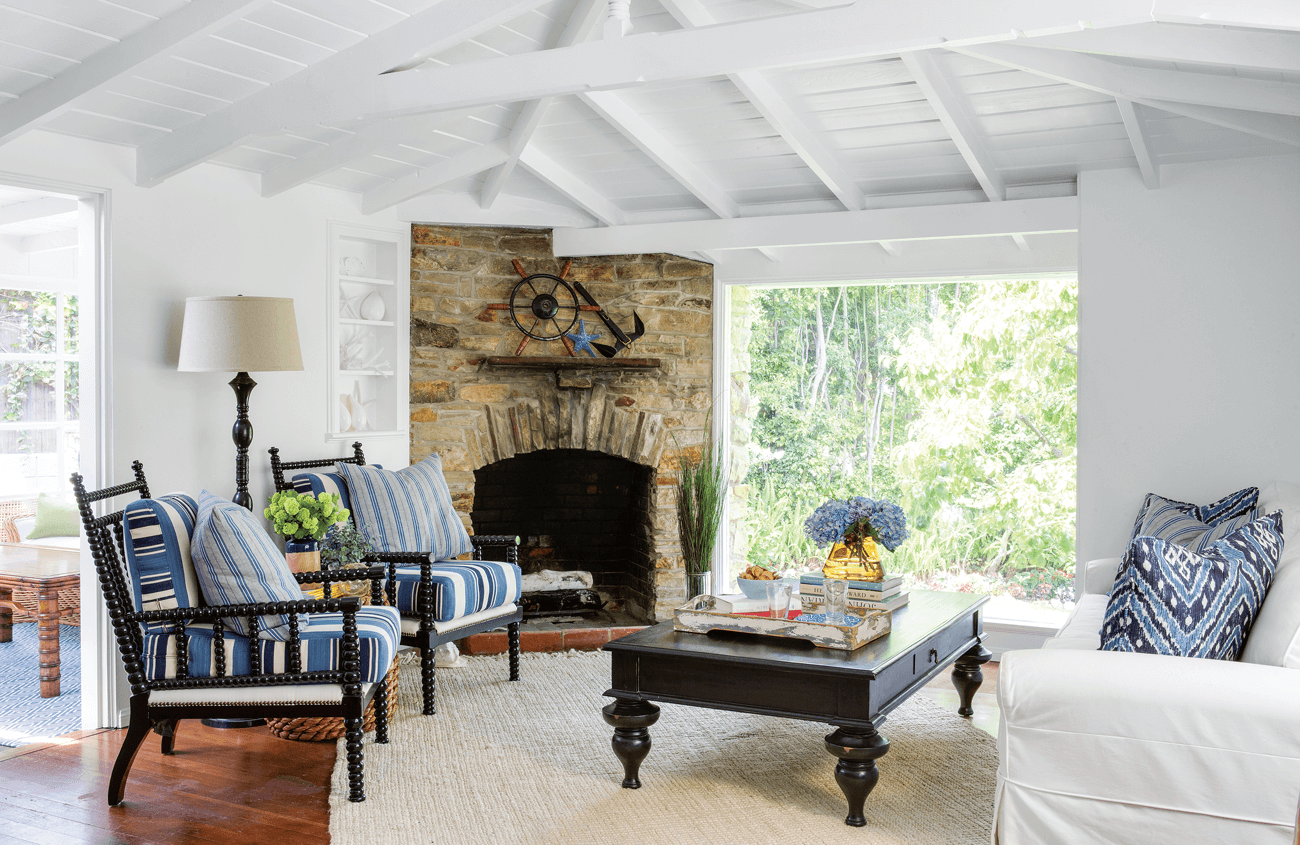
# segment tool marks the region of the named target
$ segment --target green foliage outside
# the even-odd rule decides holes
[[[44,422],[78,419],[79,391],[79,368],[74,360],[64,364],[64,407],[60,418],[58,408],[47,407],[41,397],[53,397],[60,369],[54,360],[18,361],[10,360],[0,365],[0,414],[5,421]],[[58,318],[59,296],[54,293],[28,290],[0,289],[0,353],[54,356],[58,354]],[[78,302],[76,296],[64,296],[64,355],[76,355],[78,325]],[[53,434],[36,432],[40,444],[32,441],[32,432],[18,431],[16,449],[21,452],[46,451],[53,446]]]
[[[1074,280],[762,290],[751,299],[749,412],[752,419],[747,522],[748,560],[784,569],[822,559],[825,553],[803,535],[803,521],[824,499],[863,495],[897,501],[906,513],[913,536],[883,560],[888,570],[910,574],[914,584],[945,589],[965,589],[1052,602],[1071,601],[1074,560],[1077,286]]]

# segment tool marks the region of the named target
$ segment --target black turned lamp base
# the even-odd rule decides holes
[[[202,724],[208,727],[219,729],[235,729],[257,727],[266,725],[267,721],[263,718],[248,718],[236,719],[214,718],[205,718],[200,720]]]

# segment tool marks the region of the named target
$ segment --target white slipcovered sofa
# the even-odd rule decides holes
[[[1300,794],[1300,485],[1278,482],[1260,491],[1259,514],[1282,509],[1285,543],[1272,584],[1238,662],[1100,651],[1100,630],[1120,558],[1097,560],[1086,564],[1076,608],[1061,631],[1040,650],[1004,653],[999,670],[999,765],[992,841],[1001,845],[1042,845],[1046,843],[1291,845]]]

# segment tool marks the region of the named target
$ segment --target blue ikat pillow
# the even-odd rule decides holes
[[[1284,543],[1280,510],[1252,521],[1200,552],[1168,540],[1138,536],[1130,545],[1121,564],[1119,576],[1110,596],[1101,632],[1101,650],[1235,660],[1243,648],[1249,629],[1265,598]]]

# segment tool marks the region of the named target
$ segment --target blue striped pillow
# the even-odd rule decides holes
[[[345,480],[359,527],[368,531],[377,551],[394,552],[428,552],[434,560],[447,560],[472,551],[472,544],[461,520],[452,504],[449,489],[443,476],[440,457],[435,454],[414,465],[395,472],[373,467],[339,463],[337,470]]]
[[[337,472],[328,473],[322,472],[310,472],[295,474],[291,480],[292,488],[299,493],[309,493],[318,497],[322,493],[334,493],[339,495],[344,508],[352,510],[347,487],[342,475]],[[381,465],[373,464],[374,469],[382,469]]]
[[[203,490],[199,497],[198,518],[193,537],[192,553],[199,582],[208,605],[214,606],[269,602],[302,601],[304,597],[281,551],[249,510]],[[287,614],[260,616],[258,636],[270,640],[287,640],[289,620]],[[231,627],[245,636],[250,636],[246,618],[237,618],[230,620]],[[300,629],[308,626],[309,618],[304,615],[300,617]]]
[[[184,494],[171,494],[154,499],[137,499],[124,508],[123,521],[128,578],[133,594],[134,607],[138,611],[159,610],[202,606],[202,596],[191,556],[191,539],[197,517],[198,506],[192,497]],[[146,624],[143,629],[150,634],[174,632],[175,623],[154,621]]]
[[[1199,552],[1204,552],[1215,543],[1252,521],[1256,516],[1258,488],[1250,487],[1228,495],[1209,505],[1199,506],[1167,499],[1154,494],[1148,494],[1136,520],[1130,542],[1140,536],[1151,537],[1176,543]]]

